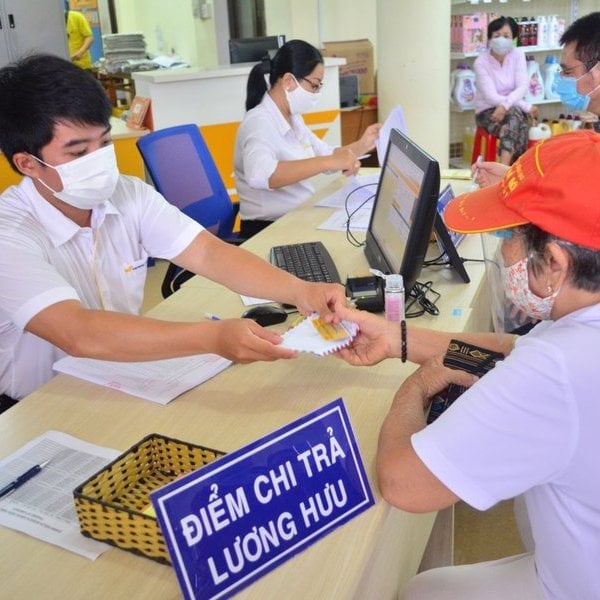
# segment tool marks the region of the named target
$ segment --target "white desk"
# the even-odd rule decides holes
[[[343,395],[376,500],[375,506],[308,548],[239,594],[240,598],[336,599],[361,598],[391,599],[417,570],[436,515],[413,515],[391,508],[381,499],[376,484],[374,465],[378,432],[397,386],[415,366],[391,360],[370,368],[354,368],[336,359],[302,355],[296,360],[233,366],[210,381],[181,396],[164,407],[61,374],[0,417],[0,456],[5,456],[48,429],[58,429],[94,443],[125,450],[151,431],[226,451],[237,448]],[[0,528],[0,563],[2,567],[2,598],[82,598],[103,600],[113,598],[175,599],[181,597],[173,569],[115,548],[93,562],[10,529]],[[250,241],[247,246],[263,255],[272,244],[303,239],[312,234],[326,243],[343,273],[360,271],[366,263],[361,249],[349,248],[342,233],[314,231],[314,227],[326,217],[330,210],[302,206]],[[438,270],[435,287],[443,293],[441,317],[428,317],[419,321],[440,328],[459,330],[478,328],[485,315],[485,299],[479,291],[484,266],[469,263],[472,284],[448,283]],[[157,317],[180,320],[199,319],[206,309],[226,316],[238,316],[242,309],[240,297],[200,277],[156,307],[152,314]],[[477,236],[461,245],[461,255],[480,256]]]

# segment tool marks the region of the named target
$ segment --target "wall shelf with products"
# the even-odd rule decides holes
[[[518,48],[524,52],[529,53],[536,53],[549,52],[560,53],[562,49],[560,46],[553,47],[531,46],[519,46]],[[477,58],[481,52],[470,52],[466,53],[456,52],[451,52],[450,55],[451,60],[463,60],[473,58]]]
[[[451,13],[453,17],[460,15],[464,17],[478,13],[489,13],[494,18],[501,15],[513,17],[521,27],[519,32],[524,34],[524,44],[517,47],[526,55],[534,55],[542,71],[545,58],[550,55],[559,56],[562,48],[558,44],[559,35],[579,14],[580,2],[587,13],[592,9],[590,0],[513,0],[499,1],[481,0],[477,2],[469,0],[451,0]],[[470,156],[470,148],[466,147],[470,141],[469,133],[475,128],[474,108],[464,108],[451,101],[449,105],[449,123],[450,163],[455,166],[467,166],[466,162]],[[450,55],[452,73],[461,63],[472,70],[474,60],[478,57],[482,49],[486,44],[478,39],[478,48],[469,47],[472,38],[464,37],[465,46],[456,47],[457,39],[454,32],[452,36],[452,44]],[[545,98],[533,102],[539,109],[539,119],[547,118],[551,120],[557,118],[560,112],[564,112],[559,99]],[[536,44],[539,23],[548,23],[560,22],[560,31],[553,31],[551,37],[546,37],[546,43]],[[530,30],[524,30],[525,24],[529,24]],[[487,30],[487,21],[481,29]],[[544,29],[543,35],[548,35],[548,30]],[[536,31],[533,30],[533,23],[536,23]],[[462,43],[459,36],[458,44]]]

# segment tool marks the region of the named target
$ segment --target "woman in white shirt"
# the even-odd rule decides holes
[[[241,237],[251,237],[310,197],[315,191],[307,180],[318,173],[341,171],[348,175],[356,173],[361,164],[357,157],[373,149],[381,125],[375,124],[368,127],[360,139],[348,145],[334,149],[314,135],[302,120],[301,113],[312,111],[320,99],[324,73],[323,57],[317,49],[302,40],[291,40],[282,46],[271,60],[267,59],[255,66],[250,73],[247,85],[246,114],[238,130],[234,157],[236,186],[240,201]]]

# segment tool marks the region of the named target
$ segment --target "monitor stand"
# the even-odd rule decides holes
[[[448,258],[450,266],[454,268],[464,283],[469,283],[470,279],[463,262],[458,253],[456,248],[440,215],[436,212],[434,223],[434,231],[440,243],[443,247]]]

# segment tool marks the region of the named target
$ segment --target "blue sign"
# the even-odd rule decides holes
[[[341,398],[298,420],[167,485],[152,494],[152,501],[185,598],[222,598],[230,596],[373,505],[374,501],[347,413]]]

